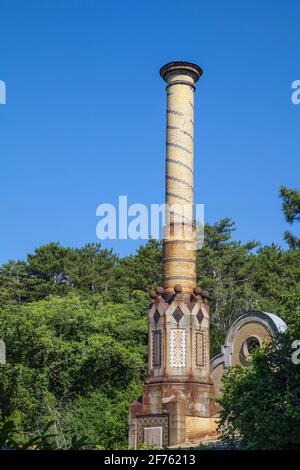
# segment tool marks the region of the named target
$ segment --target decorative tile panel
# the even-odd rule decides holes
[[[169,444],[169,419],[168,415],[150,415],[146,416],[136,416],[137,422],[137,447],[140,447],[144,441],[145,437],[145,428],[158,427],[162,427],[162,446],[166,448]]]
[[[161,366],[161,331],[159,330],[154,330],[152,333],[152,367],[155,368],[160,368]]]
[[[206,335],[204,331],[198,330],[195,333],[195,361],[196,367],[206,367]]]
[[[170,329],[170,366],[175,368],[180,367],[186,367],[186,333],[184,329]]]

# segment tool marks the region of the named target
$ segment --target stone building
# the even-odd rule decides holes
[[[195,85],[203,72],[198,65],[186,62],[171,62],[161,68],[160,75],[167,82],[166,177],[166,222],[163,239],[163,252],[164,284],[150,293],[151,301],[148,312],[148,374],[144,385],[143,396],[131,404],[129,412],[129,447],[138,448],[142,443],[159,447],[183,444],[188,440],[212,433],[216,430],[218,410],[213,399],[215,395],[219,395],[222,374],[230,365],[240,363],[245,366],[251,349],[261,344],[265,340],[273,337],[286,326],[277,316],[261,312],[250,312],[242,314],[230,328],[220,355],[210,360],[210,324],[208,294],[202,289],[196,286],[196,229],[194,223],[194,103]]]

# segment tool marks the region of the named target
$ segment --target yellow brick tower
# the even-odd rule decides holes
[[[167,209],[164,242],[164,288],[166,293],[172,293],[175,284],[181,283],[183,292],[191,292],[196,284],[196,253],[195,249],[194,206],[194,101],[195,83],[202,74],[201,68],[197,65],[184,62],[171,62],[160,69],[161,76],[167,83],[167,110],[166,155],[166,201]]]
[[[148,312],[148,374],[145,380],[143,396],[129,407],[129,446],[136,449],[143,443],[159,447],[182,444],[188,439],[206,434],[215,428],[214,416],[215,408],[212,400],[213,388],[210,377],[210,354],[209,309],[206,292],[196,286],[196,247],[194,217],[194,102],[195,84],[203,72],[199,66],[186,62],[171,62],[160,69],[161,76],[167,83],[166,181],[166,221],[163,244],[164,258],[164,284],[150,293],[151,302]]]

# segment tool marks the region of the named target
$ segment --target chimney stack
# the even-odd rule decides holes
[[[166,199],[166,222],[163,239],[164,255],[164,287],[158,286],[150,294],[151,301],[148,311],[148,373],[144,383],[143,396],[132,404],[129,411],[129,447],[138,448],[142,443],[159,448],[184,444],[188,440],[214,432],[216,428],[214,396],[214,390],[210,375],[210,324],[208,298],[208,293],[196,285],[196,232],[194,224],[194,187],[193,178],[194,156],[194,99],[195,83],[203,73],[199,66],[186,62],[171,62],[161,68],[160,74],[167,83]]]
[[[167,64],[160,69],[160,75],[168,84],[166,88],[167,95],[166,158],[166,224],[164,231],[163,249],[164,253],[164,290],[167,297],[173,294],[175,285],[181,284],[183,293],[191,293],[196,284],[196,231],[194,223],[194,100],[195,84],[202,74],[201,68],[197,65],[187,62],[172,62]]]

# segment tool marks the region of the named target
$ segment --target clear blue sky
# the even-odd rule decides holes
[[[1,230],[0,262],[23,257],[37,246],[54,240],[73,247],[96,241],[96,205],[105,202],[116,203],[118,195],[127,194],[130,203],[162,203],[164,198],[165,140],[165,86],[158,74],[160,66],[172,60],[188,60],[198,63],[205,71],[197,87],[195,120],[196,200],[205,204],[206,221],[213,222],[228,215],[235,220],[237,227],[235,237],[242,240],[257,239],[263,243],[282,242],[282,233],[287,227],[281,212],[277,189],[282,184],[299,189],[300,107],[291,104],[291,82],[300,78],[300,1],[186,0],[118,1],[74,0],[0,0],[0,78],[7,84],[7,104],[0,106]],[[102,244],[124,255],[134,251],[140,242],[117,241]]]

